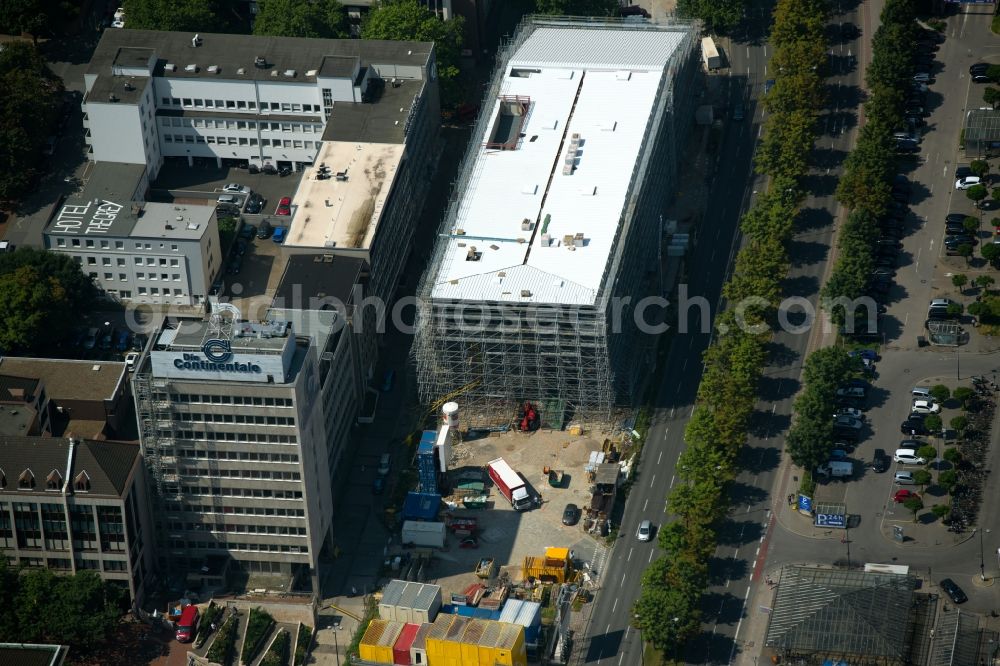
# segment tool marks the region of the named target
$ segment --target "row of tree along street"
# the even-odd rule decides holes
[[[774,83],[762,101],[767,112],[763,138],[757,154],[756,170],[770,178],[770,185],[740,222],[746,242],[736,257],[732,276],[722,289],[730,306],[716,318],[714,343],[706,350],[696,406],[684,434],[686,446],[677,463],[679,483],[668,496],[668,506],[675,519],[659,532],[659,543],[665,553],[644,572],[641,595],[634,607],[635,620],[645,639],[670,656],[679,656],[685,645],[700,631],[700,603],[708,583],[708,564],[717,546],[717,531],[728,510],[727,492],[738,471],[738,456],[745,445],[762,370],[767,360],[766,349],[789,264],[787,248],[805,194],[799,181],[809,168],[809,158],[817,132],[817,118],[823,104],[823,71],[815,65],[826,61],[826,37],[827,3],[813,0],[778,0],[773,14],[771,71],[777,72]]]

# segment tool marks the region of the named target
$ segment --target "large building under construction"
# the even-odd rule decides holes
[[[414,348],[421,399],[432,403],[452,394],[463,403],[468,422],[500,422],[525,400],[540,405],[543,424],[558,428],[568,418],[607,420],[618,406],[633,405],[649,358],[632,307],[654,289],[663,210],[675,188],[679,151],[693,118],[693,79],[697,70],[695,28],[684,22],[661,24],[632,21],[530,18],[502,51],[420,291],[422,306]]]

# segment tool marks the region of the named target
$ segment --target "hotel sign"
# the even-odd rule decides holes
[[[66,234],[108,234],[124,206],[120,204],[104,200],[94,200],[81,205],[65,205],[59,212],[51,228],[51,232]]]
[[[228,341],[218,340],[209,340],[202,348],[201,352],[179,351],[155,351],[150,354],[154,376],[181,379],[205,379],[242,382],[260,382],[264,381],[283,382],[286,372],[281,355],[245,354],[235,354],[230,350]]]

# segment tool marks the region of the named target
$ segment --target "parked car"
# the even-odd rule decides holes
[[[372,494],[379,495],[383,493],[385,486],[385,476],[376,476],[372,483]]]
[[[949,578],[941,580],[939,584],[941,588],[955,604],[961,604],[967,601],[968,597],[960,587]]]
[[[876,473],[882,473],[888,470],[889,463],[889,459],[884,450],[880,448],[876,448],[873,455],[872,468]]]
[[[140,355],[138,352],[133,351],[128,353],[127,353],[124,359],[125,364],[127,371],[134,371],[136,363]]]
[[[275,227],[272,237],[272,241],[277,244],[281,244],[284,240],[286,236],[287,228],[285,227]]]
[[[909,471],[897,471],[894,475],[894,483],[897,485],[916,485],[913,477],[913,473]]]
[[[260,195],[252,194],[249,198],[244,210],[248,214],[258,214],[262,211],[265,201]]]
[[[95,327],[91,327],[87,332],[82,343],[83,349],[87,350],[91,350],[95,348],[98,341],[99,329]]]
[[[391,454],[385,453],[380,456],[379,464],[377,469],[377,473],[383,476],[388,475],[391,467]]]
[[[147,337],[144,334],[136,333],[132,340],[132,350],[138,352],[142,352],[144,349],[147,341]]]
[[[897,449],[894,454],[893,458],[894,462],[901,464],[914,465],[922,465],[927,463],[926,459],[917,455],[915,449]]]
[[[111,350],[113,342],[115,331],[113,327],[112,329],[103,335],[100,339],[99,344],[99,348],[103,350]]]
[[[650,520],[642,520],[637,529],[636,537],[639,541],[646,542],[650,541],[652,537],[653,528]]]
[[[249,194],[251,191],[249,187],[236,183],[230,183],[225,185],[222,189],[223,191],[228,193],[243,194]]]
[[[900,431],[902,434],[921,435],[928,435],[929,432],[925,425],[922,417],[912,415],[900,424]]]
[[[580,511],[577,505],[569,502],[564,509],[562,516],[562,524],[569,526],[576,524],[580,515]]]
[[[991,78],[985,74],[975,74],[970,77],[974,83],[988,83],[993,82]]]
[[[243,239],[248,240],[252,239],[257,233],[257,229],[252,225],[248,224],[244,224],[241,228],[239,234],[239,238]]]
[[[864,388],[856,386],[849,386],[837,389],[836,394],[839,397],[866,398],[866,391]]]
[[[834,415],[834,428],[848,428],[854,430],[858,430],[863,427],[863,423],[861,420],[850,415],[842,414]]]
[[[941,405],[931,400],[916,399],[912,402],[911,409],[911,413],[926,414],[936,414],[941,412]]]
[[[126,351],[129,347],[130,334],[126,329],[117,333],[116,342],[115,346],[116,350],[122,352]]]
[[[977,176],[967,176],[956,179],[955,183],[955,190],[965,190],[977,185],[981,184],[981,179]]]
[[[979,62],[972,64],[969,68],[969,74],[985,73],[988,69],[990,65],[984,62]]]
[[[916,493],[907,489],[900,489],[895,492],[893,496],[894,503],[903,503],[909,499],[914,498],[918,499],[921,497]]]
[[[267,220],[263,220],[260,224],[257,229],[257,239],[265,239],[269,238],[273,230],[272,225]]]
[[[775,83],[775,79],[769,79],[765,81],[764,90],[764,95],[767,95],[774,86],[776,82]]]
[[[848,457],[848,451],[845,449],[832,449],[830,456],[830,461],[846,461]]]
[[[851,407],[844,407],[839,409],[836,414],[838,416],[848,416],[860,421],[865,419],[864,413],[859,409]]]
[[[279,201],[278,205],[275,212],[275,215],[286,216],[290,215],[290,204],[291,200],[290,197],[282,197]]]

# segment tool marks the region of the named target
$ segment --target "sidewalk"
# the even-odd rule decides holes
[[[359,626],[358,618],[362,618],[364,613],[364,597],[359,595],[351,597],[335,597],[324,601],[318,611],[315,644],[309,663],[321,666],[339,666],[348,664],[347,651]]]

